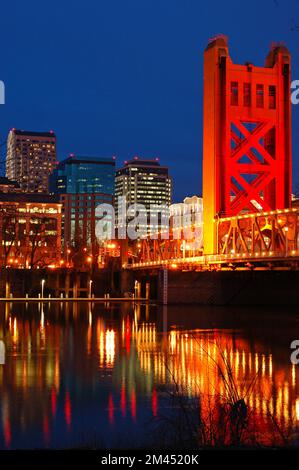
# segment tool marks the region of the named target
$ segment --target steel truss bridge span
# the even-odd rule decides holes
[[[153,240],[148,238],[136,241],[132,250],[133,256],[122,267],[129,269],[137,269],[160,268],[184,270],[223,269],[299,269],[299,251],[298,247],[299,225],[299,208],[286,209],[250,214],[243,214],[231,217],[215,218],[214,224],[217,240],[217,253],[203,255],[202,249],[197,248],[196,240],[172,239],[170,234],[170,240],[157,239]]]

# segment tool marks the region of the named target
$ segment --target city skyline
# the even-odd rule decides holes
[[[240,450],[248,463],[263,455],[287,463],[287,450],[299,450],[299,308],[299,56],[297,52],[299,33],[299,0],[254,0],[245,4],[238,0],[205,2],[197,0],[139,0],[23,2],[18,0],[2,7],[0,81],[0,462],[49,466],[74,463],[135,467],[140,465],[210,465],[214,457],[239,464]]]
[[[54,128],[57,138],[58,159],[61,160],[73,152],[79,155],[116,155],[118,165],[136,155],[146,158],[159,157],[163,164],[170,167],[174,181],[174,201],[180,201],[188,194],[201,194],[202,124],[202,82],[203,66],[202,54],[208,38],[219,32],[228,34],[232,58],[237,63],[247,60],[262,66],[271,41],[284,41],[292,56],[293,79],[297,79],[298,61],[296,52],[298,8],[294,0],[285,11],[281,3],[270,0],[262,4],[254,2],[240,36],[241,13],[238,13],[237,2],[232,2],[233,16],[240,21],[233,20],[228,9],[218,1],[215,6],[219,14],[215,16],[211,6],[191,1],[187,9],[179,2],[163,2],[163,6],[155,3],[131,1],[129,7],[116,2],[120,14],[113,16],[113,5],[95,6],[89,27],[91,33],[84,35],[86,28],[76,1],[73,10],[57,9],[55,1],[44,21],[47,26],[55,24],[55,39],[51,40],[48,32],[37,23],[37,33],[41,36],[40,55],[35,52],[35,71],[28,70],[27,64],[33,59],[29,48],[31,39],[24,34],[24,58],[14,64],[10,53],[3,51],[0,77],[6,84],[6,104],[0,108],[0,141],[6,140],[7,131],[12,127],[41,130]],[[299,119],[297,106],[293,106],[293,118],[294,188],[299,180],[297,159],[299,143]],[[21,35],[26,24],[36,17],[34,12],[27,13],[21,5],[13,20]],[[18,38],[11,35],[10,7],[4,6],[8,21],[0,34],[9,39],[11,52],[20,47]],[[257,23],[254,41],[249,30],[252,16]],[[23,76],[15,72],[18,66],[25,67],[27,73]],[[68,33],[69,38],[60,51],[59,42]],[[265,23],[263,18],[271,10],[271,22]],[[114,33],[111,37],[106,34],[112,25]],[[167,38],[164,33],[164,24],[169,25]],[[254,5],[259,9],[260,14],[256,18]],[[107,28],[103,26],[103,18],[107,19]],[[42,60],[46,55],[52,58],[47,61]],[[35,73],[39,66],[43,74]],[[67,12],[69,20],[64,22]],[[79,57],[80,67],[76,66]],[[98,21],[103,27],[97,27]]]

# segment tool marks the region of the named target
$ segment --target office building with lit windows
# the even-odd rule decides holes
[[[28,193],[48,193],[49,176],[55,167],[56,163],[56,137],[53,131],[47,132],[37,132],[11,129],[8,136],[7,144],[6,167],[6,177],[15,181],[19,184],[22,191]]]
[[[170,226],[173,231],[173,234],[176,239],[189,240],[187,243],[183,242],[182,247],[185,252],[186,256],[194,255],[194,251],[202,250],[203,244],[203,198],[195,195],[193,196],[184,198],[183,202],[172,204],[170,207]],[[191,239],[193,243],[190,243]]]
[[[124,166],[116,171],[115,186],[115,196],[116,224],[118,229],[121,228],[119,200],[120,197],[125,197],[127,208],[133,204],[141,204],[145,207],[147,223],[147,233],[152,233],[161,230],[167,229],[168,225],[163,223],[162,216],[168,216],[168,210],[163,209],[160,211],[154,207],[163,206],[169,208],[171,203],[172,191],[172,182],[169,173],[168,167],[160,165],[159,159],[142,159],[138,157],[134,157],[134,159],[125,162]],[[157,218],[153,222],[150,217],[150,208],[152,216],[157,212]],[[129,223],[128,217],[126,223]]]
[[[61,205],[58,197],[52,196],[45,194],[37,194],[5,191],[0,191],[0,253],[1,267],[32,268],[59,267],[61,259]]]
[[[115,163],[115,157],[104,158],[100,157],[84,157],[72,155],[60,162],[53,172],[50,178],[50,191],[55,194],[59,194],[62,205],[63,217],[63,242],[65,251],[72,247],[76,248],[84,247],[91,251],[93,255],[98,255],[99,243],[96,237],[96,226],[98,219],[96,212],[97,206],[104,203],[113,205],[114,197]]]

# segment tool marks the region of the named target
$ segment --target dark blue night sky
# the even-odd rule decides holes
[[[203,51],[209,38],[217,33],[229,35],[231,58],[236,62],[244,63],[249,61],[262,66],[272,41],[284,41],[293,56],[293,79],[299,79],[299,0],[253,0],[249,2],[216,0],[208,2],[197,0],[54,0],[50,2],[38,0],[15,0],[1,3],[0,44],[0,78],[6,84],[6,106],[0,106],[0,142],[6,139],[10,127],[33,130],[55,130],[58,140],[58,159],[65,158],[69,153],[104,156],[117,155],[118,166],[131,156],[159,157],[162,164],[169,165],[174,181],[174,199],[179,200],[186,196],[201,192]],[[299,182],[299,105],[293,107],[293,135],[294,183]]]

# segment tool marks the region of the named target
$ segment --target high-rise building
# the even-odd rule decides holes
[[[162,217],[167,215],[167,211],[165,208],[159,211],[156,206],[163,206],[169,208],[171,203],[172,187],[172,183],[167,166],[161,166],[158,159],[141,159],[135,156],[134,159],[125,162],[124,166],[116,171],[115,186],[115,199],[117,226],[119,230],[121,226],[120,214],[119,197],[126,197],[126,208],[134,204],[142,204],[145,209],[147,222],[146,225],[147,233],[154,232],[168,228],[168,224],[164,223]],[[126,223],[129,221],[127,217]]]
[[[64,194],[69,193],[76,194],[83,193],[94,194],[97,193],[114,195],[115,157],[110,157],[106,158],[100,157],[96,157],[76,156],[72,154],[70,156],[59,163],[50,178],[50,191],[59,194]]]
[[[50,178],[50,191],[54,193],[59,194],[63,209],[63,235],[64,249],[66,250],[72,247],[84,247],[92,250],[92,254],[96,255],[98,252],[98,241],[96,237],[96,226],[98,219],[96,212],[96,206],[105,203],[113,205],[114,193],[115,165],[115,158],[89,157],[72,156],[60,162],[53,172]]]
[[[49,176],[55,167],[56,163],[56,137],[53,131],[47,132],[36,132],[11,129],[8,136],[7,145],[6,170],[6,175],[9,179],[17,181],[24,192],[47,193],[49,188]]]

